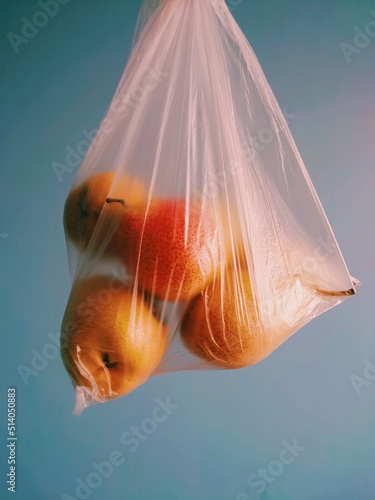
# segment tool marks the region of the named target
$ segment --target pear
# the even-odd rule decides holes
[[[180,301],[189,299],[204,289],[213,278],[219,266],[221,257],[218,228],[213,214],[203,210],[199,203],[178,199],[157,199],[147,200],[142,182],[137,178],[132,179],[124,175],[115,181],[113,172],[105,172],[90,177],[83,183],[72,190],[67,199],[64,212],[64,226],[67,237],[82,251],[89,249],[91,253],[121,260],[132,278],[136,278],[140,289],[163,300]]]
[[[219,277],[202,292],[191,301],[184,314],[181,324],[181,337],[185,345],[190,352],[213,365],[224,368],[242,368],[257,363],[266,357],[282,343],[291,334],[284,329],[263,324],[253,294],[249,276],[246,268],[240,268],[237,272],[230,265],[223,275]]]
[[[152,295],[165,300],[174,301],[188,300],[205,288],[212,281],[224,255],[221,251],[219,232],[217,225],[213,216],[207,212],[203,212],[202,206],[196,203],[187,204],[185,200],[161,199],[151,202],[147,207],[141,204],[135,204],[131,206],[125,206],[118,230],[123,239],[123,261],[130,275],[136,278],[140,289],[146,291]]]
[[[114,278],[95,276],[76,282],[72,289],[62,323],[61,354],[64,365],[76,387],[84,387],[94,400],[100,400],[119,397],[127,394],[146,381],[160,362],[166,350],[167,328],[154,317],[152,309],[141,296],[128,289],[123,283]]]
[[[107,214],[106,224],[101,224],[101,234],[98,239],[99,243],[108,231],[108,222],[114,220],[119,211],[122,204],[130,204],[139,202],[145,199],[144,185],[137,177],[132,178],[127,175],[115,176],[115,172],[103,172],[89,176],[86,181],[72,189],[66,200],[64,211],[64,226],[67,237],[81,250],[86,250],[96,228],[104,206],[106,206]],[[117,255],[121,250],[123,241],[118,238],[118,233],[115,231],[105,250],[105,256]],[[119,202],[117,203],[106,203],[106,200]],[[111,200],[107,199],[111,193]]]

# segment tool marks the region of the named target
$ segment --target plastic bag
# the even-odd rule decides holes
[[[307,322],[354,294],[355,288],[330,227],[282,113],[253,52],[223,0],[156,0],[144,3],[138,23],[133,51],[112,101],[80,169],[65,206],[64,220],[72,282],[72,288],[62,325],[61,348],[63,361],[77,391],[76,413],[94,403],[126,395],[150,377],[178,370],[238,368],[260,362]]]

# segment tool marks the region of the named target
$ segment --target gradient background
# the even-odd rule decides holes
[[[25,384],[18,371],[19,364],[31,367],[33,349],[39,352],[50,342],[48,333],[58,333],[70,286],[62,218],[63,204],[74,179],[75,171],[58,180],[51,166],[55,160],[64,163],[66,145],[74,149],[83,138],[82,130],[97,127],[109,103],[126,64],[141,0],[71,0],[15,55],[6,33],[21,33],[23,15],[30,19],[40,8],[34,0],[1,0],[0,25],[1,75],[1,195],[0,199],[1,331],[3,342],[1,369],[1,467],[0,498],[58,500],[65,493],[75,497],[76,478],[84,479],[94,470],[91,462],[107,460],[112,450],[120,450],[126,461],[88,497],[93,500],[153,499],[196,500],[274,499],[281,500],[373,500],[375,496],[375,379],[363,385],[357,394],[350,379],[352,374],[363,377],[366,357],[375,364],[374,315],[374,277],[375,37],[348,64],[340,48],[341,41],[353,44],[356,26],[363,29],[375,8],[374,0],[288,0],[231,0],[234,15],[254,49],[281,106],[295,116],[289,124],[332,226],[352,276],[362,279],[358,295],[313,321],[258,366],[238,371],[180,373],[156,378],[123,399],[90,408],[78,418],[71,415],[75,396],[58,354],[53,351],[46,367]],[[7,455],[4,410],[8,387],[17,387],[17,493],[12,497],[6,490]],[[122,434],[151,415],[158,397],[180,406],[133,453],[119,441]],[[278,457],[284,440],[307,447],[259,496],[246,480]]]

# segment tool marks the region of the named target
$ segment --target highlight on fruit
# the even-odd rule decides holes
[[[168,329],[154,316],[152,308],[141,296],[116,279],[105,276],[95,276],[76,282],[72,289],[62,322],[61,335],[61,354],[64,365],[76,389],[77,399],[76,414],[90,404],[120,397],[129,393],[148,379],[159,364],[166,351]]]

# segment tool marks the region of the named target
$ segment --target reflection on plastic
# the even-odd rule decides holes
[[[280,108],[252,50],[223,0],[155,0],[144,3],[138,23],[133,51],[107,113],[77,174],[77,178],[65,205],[64,222],[72,281],[72,289],[62,326],[61,349],[65,366],[77,390],[77,412],[94,402],[102,402],[129,393],[152,376],[178,370],[238,368],[260,362],[302,326],[355,293],[355,282],[350,275]],[[261,148],[252,139],[265,135]]]

